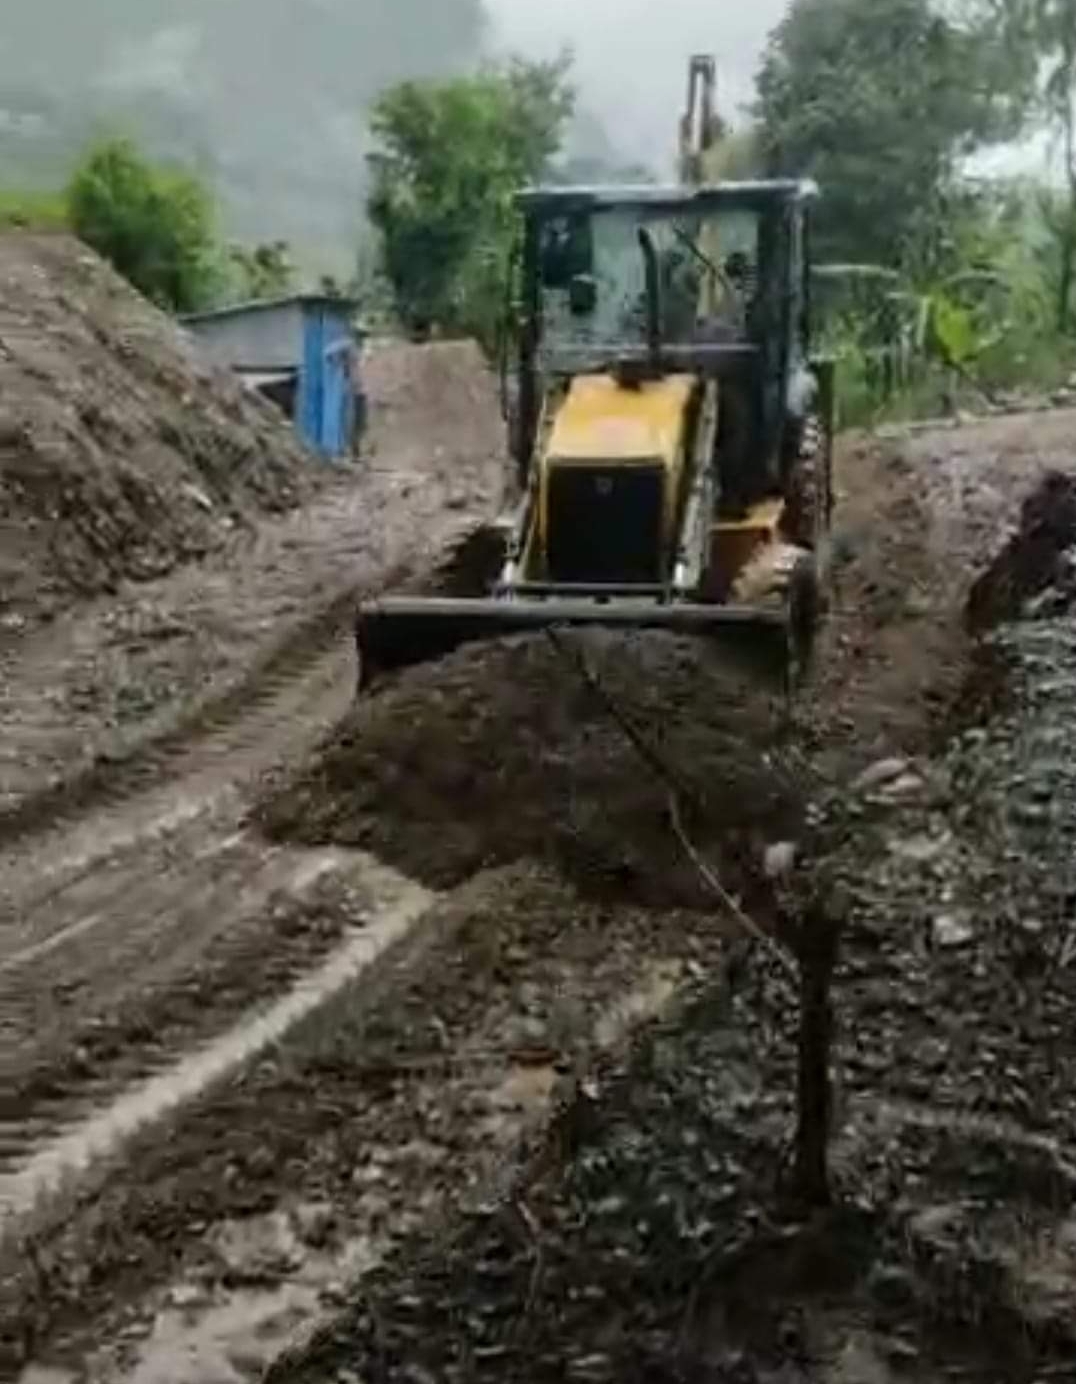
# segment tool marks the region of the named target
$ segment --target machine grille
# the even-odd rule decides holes
[[[576,466],[551,466],[548,482],[547,562],[549,580],[571,583],[615,584],[654,583],[662,581],[662,536],[665,476],[661,466],[612,465]]]

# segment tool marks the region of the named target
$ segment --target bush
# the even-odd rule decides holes
[[[66,192],[70,227],[147,297],[163,308],[179,312],[195,310],[207,304],[214,296],[219,272],[213,201],[204,184],[189,174],[156,166],[144,159],[134,145],[123,139],[109,139],[94,146],[77,169]]]

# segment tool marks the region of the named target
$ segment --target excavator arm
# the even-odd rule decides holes
[[[699,186],[717,180],[716,158],[725,127],[717,111],[717,60],[711,55],[694,55],[689,59],[686,107],[680,122],[679,145],[679,179],[682,185]]]

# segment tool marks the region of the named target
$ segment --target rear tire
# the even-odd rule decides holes
[[[829,523],[831,505],[827,462],[828,447],[823,422],[816,414],[808,414],[800,427],[796,453],[786,479],[785,492],[785,510],[782,523],[783,535],[787,541],[804,548],[815,549],[823,539]]]

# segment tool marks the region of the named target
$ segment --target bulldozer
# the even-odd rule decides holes
[[[765,654],[791,688],[808,669],[820,610],[832,507],[833,363],[811,350],[809,220],[818,189],[806,180],[708,181],[722,127],[714,109],[714,61],[700,56],[690,61],[688,107],[680,125],[680,181],[672,186],[537,187],[516,196],[521,238],[515,269],[509,439],[519,481],[518,502],[499,527],[490,567],[467,595],[384,597],[361,604],[356,627],[360,692],[390,670],[442,656],[463,644],[525,631],[585,626],[678,631]]]

